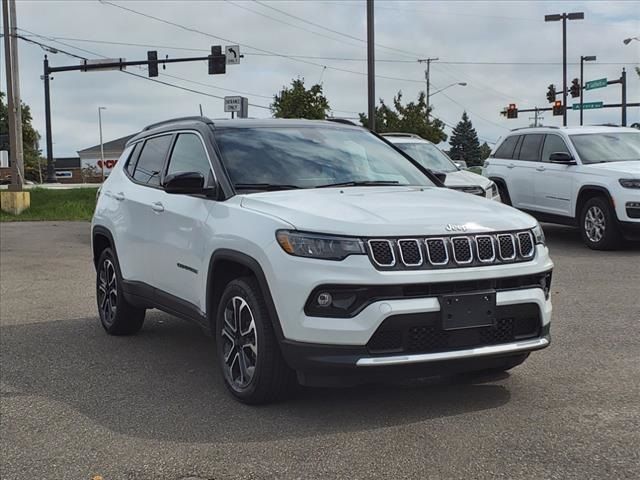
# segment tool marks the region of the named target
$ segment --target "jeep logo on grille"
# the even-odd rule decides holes
[[[451,224],[447,224],[445,228],[445,229],[450,232],[452,231],[465,232],[468,230],[467,229],[466,225],[459,225]]]

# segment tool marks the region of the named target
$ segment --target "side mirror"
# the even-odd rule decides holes
[[[431,173],[444,185],[447,176],[445,172],[441,172],[430,170]]]
[[[199,172],[177,172],[166,177],[164,183],[164,188],[167,193],[172,194],[200,194],[205,193],[204,183],[205,181],[204,176]]]
[[[572,155],[566,152],[552,152],[549,157],[549,161],[552,163],[568,165],[577,165]]]

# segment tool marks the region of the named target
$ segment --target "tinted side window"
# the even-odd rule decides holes
[[[135,168],[143,142],[138,142],[135,146],[133,151],[128,160],[126,167],[127,172],[131,175],[133,175]]]
[[[497,150],[494,155],[495,158],[504,159],[509,159],[513,158],[513,153],[519,137],[518,135],[507,137]]]
[[[542,162],[549,162],[549,156],[553,153],[559,152],[570,153],[564,141],[560,136],[556,135],[546,135],[542,153]]]
[[[187,133],[179,134],[174,146],[167,170],[167,174],[182,172],[201,172],[205,180],[208,178],[211,168],[203,143],[196,134]]]
[[[164,161],[172,139],[172,135],[165,135],[152,138],[145,142],[140,155],[133,174],[133,178],[139,182],[151,185],[160,185],[160,174],[164,165]]]
[[[544,138],[544,134],[528,134],[530,135],[525,135],[520,149],[519,156],[519,160],[532,161],[539,161],[540,157],[540,148],[542,144]]]

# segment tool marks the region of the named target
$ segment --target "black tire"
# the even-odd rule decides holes
[[[272,402],[285,398],[295,383],[295,373],[286,363],[282,356],[261,290],[254,277],[243,277],[232,281],[227,285],[222,295],[217,313],[215,334],[216,338],[218,359],[226,387],[235,398],[246,404],[263,404]]]
[[[101,323],[106,332],[112,335],[129,335],[137,333],[142,327],[145,316],[145,309],[132,306],[124,297],[122,289],[122,278],[117,260],[111,248],[106,248],[100,255],[97,267],[96,284],[96,296],[99,315]]]
[[[580,213],[579,226],[583,241],[589,248],[596,250],[611,250],[619,247],[621,240],[621,236],[618,227],[615,213],[607,199],[603,197],[593,197],[585,202]]]
[[[497,183],[500,197],[502,203],[506,205],[511,206],[512,205],[509,193],[507,187],[502,182],[498,182],[500,183]]]

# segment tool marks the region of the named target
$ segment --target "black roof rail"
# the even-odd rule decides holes
[[[526,127],[519,127],[511,129],[510,131],[516,131],[528,129],[541,128],[558,129],[561,127],[555,126],[549,126],[543,125],[545,126],[540,126],[534,127],[530,126]]]
[[[407,137],[419,139],[425,140],[420,136],[418,135],[413,133],[395,132],[386,132],[380,134],[381,136],[400,137]]]
[[[354,126],[359,126],[359,125],[352,121],[348,119],[340,118],[326,118],[327,121],[344,124]]]
[[[167,120],[148,125],[142,131],[147,131],[161,126],[173,123],[189,121],[198,121],[211,124],[213,122],[209,118],[202,116],[188,116],[184,117],[181,117]]]

